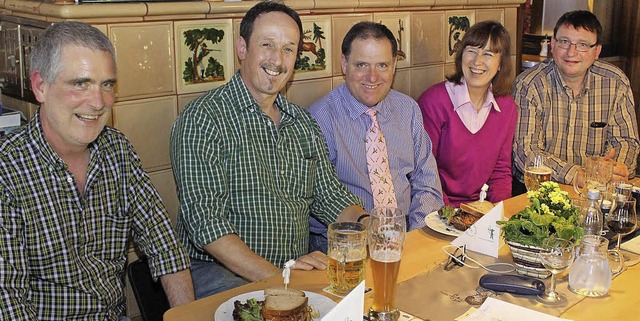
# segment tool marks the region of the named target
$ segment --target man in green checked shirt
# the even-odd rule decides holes
[[[309,214],[325,224],[338,220],[355,221],[364,211],[359,200],[340,183],[329,159],[327,149],[320,129],[304,108],[289,103],[280,93],[293,73],[302,33],[301,21],[295,11],[277,2],[260,2],[247,12],[240,26],[240,35],[235,48],[242,66],[226,85],[211,91],[191,102],[174,123],[171,141],[171,156],[180,204],[177,231],[192,260],[192,272],[197,299],[253,281],[279,274],[284,263],[295,258],[294,269],[326,269],[327,256],[320,252],[308,253],[309,229]]]
[[[31,86],[40,106],[29,123],[0,140],[0,320],[128,320],[125,316],[124,275],[129,239],[133,239],[139,249],[146,254],[154,278],[159,278],[172,307],[194,300],[194,294],[189,269],[189,259],[172,230],[166,210],[132,146],[120,131],[105,126],[115,100],[116,67],[113,47],[106,35],[94,27],[78,22],[59,22],[50,27],[39,37],[31,54]]]

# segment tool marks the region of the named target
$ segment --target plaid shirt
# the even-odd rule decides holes
[[[328,151],[319,127],[306,110],[289,102],[280,94],[275,103],[283,116],[279,127],[260,109],[237,72],[229,83],[192,101],[180,115],[174,125],[171,141],[171,155],[180,203],[177,231],[190,256],[200,260],[214,260],[203,250],[204,246],[227,234],[235,233],[256,253],[278,267],[288,260],[308,253],[309,214],[326,224],[335,221],[343,209],[361,202],[338,179],[335,171],[328,158]]]
[[[552,180],[567,184],[571,183],[578,167],[587,156],[604,155],[608,149],[613,148],[617,151],[615,161],[625,163],[630,169],[632,176],[635,172],[638,154],[640,149],[633,96],[628,79],[620,69],[605,62],[597,61],[588,69],[581,92],[574,99],[574,93],[563,80],[553,60],[549,59],[517,76],[513,92],[514,99],[519,107],[519,121],[517,125],[514,143],[514,157],[518,178],[522,181],[523,169],[527,154],[534,150],[545,151],[549,157],[548,164],[553,170]]]
[[[149,256],[151,271],[155,277],[189,268],[188,258],[172,231],[167,213],[131,145],[121,133],[108,126],[89,147],[90,157],[84,195],[80,196],[71,172],[62,160],[45,141],[38,111],[30,123],[0,141],[0,320],[116,320],[125,313],[124,272],[129,237],[133,239],[140,249]]]

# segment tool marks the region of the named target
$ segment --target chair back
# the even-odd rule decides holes
[[[153,280],[147,261],[147,257],[143,257],[134,262],[130,263],[127,268],[127,273],[135,298],[140,310],[143,321],[163,321],[163,315],[170,307],[165,293],[160,282]]]

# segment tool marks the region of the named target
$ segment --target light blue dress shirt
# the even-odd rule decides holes
[[[432,154],[432,144],[423,126],[422,115],[416,102],[407,95],[391,90],[385,99],[373,107],[378,113],[378,120],[382,131],[386,139],[393,182],[399,208],[407,215],[408,231],[425,226],[424,218],[429,213],[443,207],[443,197],[435,159]],[[346,85],[342,84],[311,106],[309,110],[320,126],[328,146],[330,160],[335,167],[339,178],[350,190],[364,202],[366,212],[370,211],[374,206],[366,162],[365,139],[366,131],[371,125],[370,117],[364,112],[369,108],[355,99],[350,93]],[[315,233],[326,233],[326,228],[321,223],[312,221],[311,230]]]

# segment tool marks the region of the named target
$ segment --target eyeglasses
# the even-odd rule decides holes
[[[466,245],[462,245],[464,246],[457,247],[453,253],[449,253],[449,258],[447,262],[446,264],[445,262],[444,271],[448,271],[452,269],[456,266],[460,266],[460,267],[464,266],[464,262],[466,258]]]
[[[571,45],[575,45],[577,51],[580,52],[586,52],[597,45],[599,44],[597,43],[590,45],[584,42],[574,43],[567,39],[563,38],[560,39],[556,38],[556,44],[559,48],[566,49],[570,49]]]

